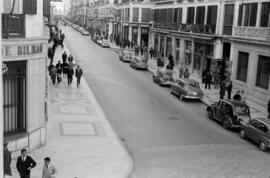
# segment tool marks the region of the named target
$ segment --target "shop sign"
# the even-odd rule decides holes
[[[25,56],[30,55],[39,54],[43,52],[43,48],[42,43],[37,43],[39,44],[35,44],[17,45],[3,45],[2,48],[2,56],[5,57],[10,57]]]

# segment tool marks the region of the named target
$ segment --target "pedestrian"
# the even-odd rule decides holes
[[[4,174],[5,178],[11,177],[12,175],[10,164],[11,164],[11,154],[7,147],[8,146],[8,142],[5,141],[3,146],[4,162]]]
[[[241,97],[239,89],[233,97],[233,100],[240,101],[241,101],[242,98]]]
[[[75,75],[77,79],[77,85],[78,89],[80,85],[80,81],[82,74],[83,76],[83,71],[78,64],[75,74]]]
[[[173,70],[175,64],[174,63],[173,56],[170,54],[168,58],[169,62],[167,66],[167,69],[172,70]]]
[[[140,47],[141,57],[143,54],[143,47]]]
[[[153,57],[153,55],[154,51],[152,47],[151,47],[149,52],[150,54],[150,59],[154,58]]]
[[[74,71],[72,67],[70,66],[68,66],[67,72],[68,84],[69,86],[72,82],[72,80],[74,75]]]
[[[67,72],[68,66],[69,66],[67,62],[65,62],[62,64],[63,72],[63,78],[67,78]]]
[[[205,84],[205,89],[207,89],[207,87],[210,91],[211,87],[212,76],[208,70],[205,76],[205,82],[204,80]]]
[[[157,63],[158,71],[160,69],[164,66],[164,62],[161,56],[160,55],[159,53],[157,56]]]
[[[184,78],[189,78],[190,74],[188,69],[185,69],[184,73],[183,74]]]
[[[202,73],[202,83],[206,83],[205,82],[207,72],[206,68]]]
[[[179,72],[179,78],[182,78],[183,76],[184,68],[183,67],[183,63],[180,63]]]
[[[220,86],[220,93],[219,91],[220,95],[220,99],[224,99],[225,92],[226,90],[225,81],[221,81]]]
[[[213,73],[214,87],[216,89],[218,89],[219,85],[219,80],[220,82],[219,76],[220,75],[216,72]]]
[[[49,47],[48,50],[48,55],[47,53],[49,60],[50,58],[50,62],[53,63],[53,59],[54,55],[52,48],[53,47]]]
[[[30,178],[30,174],[31,170],[32,169],[36,166],[36,162],[34,161],[32,157],[27,155],[27,151],[26,149],[22,149],[21,152],[21,156],[19,156],[17,160],[16,167],[19,173],[21,178]]]
[[[54,86],[56,80],[57,70],[55,66],[53,65],[50,67],[49,74],[51,77],[51,79]]]
[[[245,91],[243,90],[241,90],[240,94],[241,98],[241,102],[244,103],[246,103],[246,98]]]
[[[56,68],[57,72],[56,73],[57,83],[58,85],[61,81],[62,80],[61,77],[63,69],[63,65],[61,64],[60,59],[56,65]]]
[[[51,164],[51,160],[50,157],[46,157],[45,159],[44,157],[44,162],[43,169],[42,178],[55,178],[56,176],[57,171],[55,167]]]
[[[232,85],[232,81],[230,81],[226,89],[228,94],[228,99],[230,100],[231,99]]]
[[[64,53],[62,55],[62,63],[65,63],[67,59],[67,54],[65,50]]]
[[[267,107],[268,115],[268,119],[270,119],[270,99],[269,99]]]
[[[69,63],[73,63],[73,56],[70,54],[68,58],[68,61]]]

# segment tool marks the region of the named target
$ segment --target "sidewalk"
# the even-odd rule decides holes
[[[49,83],[49,104],[48,108],[49,112],[49,116],[47,124],[47,144],[29,154],[34,158],[38,165],[32,170],[31,177],[37,178],[42,176],[43,159],[47,156],[51,157],[52,163],[56,168],[58,172],[57,178],[126,178],[132,169],[133,163],[123,144],[111,126],[91,90],[83,78],[82,79],[80,88],[76,88],[76,80],[74,76],[72,86],[67,86],[67,79],[65,79],[58,85],[52,85],[51,80]],[[15,178],[19,177],[16,167],[16,160],[12,160],[12,167],[13,177]],[[62,49],[58,48],[55,55],[55,63],[61,59]],[[70,54],[67,48],[65,47],[65,51]]]
[[[190,78],[195,80],[198,81],[204,94],[203,100],[201,101],[207,105],[211,104],[211,101],[215,101],[219,100],[220,95],[219,94],[219,89],[214,89],[214,87],[215,86],[211,85],[211,90],[206,89],[204,88],[204,84],[202,83],[202,79],[195,75],[191,73],[190,76]],[[266,117],[267,115],[267,110],[266,106],[262,106],[251,101],[247,99],[246,101],[250,108],[252,117],[262,116]],[[157,70],[157,63],[156,59],[153,59],[148,61],[148,71],[154,74]],[[178,78],[179,76],[179,66],[175,66],[173,76],[174,78]],[[232,93],[232,97],[234,95],[235,91],[233,91]],[[227,96],[224,97],[227,98]]]

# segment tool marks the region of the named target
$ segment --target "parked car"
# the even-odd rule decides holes
[[[177,79],[175,82],[171,83],[171,87],[170,90],[172,94],[175,94],[179,96],[180,100],[187,99],[195,99],[199,100],[203,97],[203,93],[201,90],[198,82],[192,79],[188,79],[184,78],[185,79]]]
[[[153,82],[154,82],[160,85],[171,85],[171,84],[173,81],[173,70],[165,69],[166,68],[158,70],[157,69],[157,73],[155,74],[153,74]]]
[[[214,102],[206,108],[210,119],[216,120],[222,123],[222,125],[225,129],[234,128],[239,128],[240,124],[245,123],[250,121],[250,110],[248,105],[240,101],[230,100],[219,100],[218,102]]]
[[[133,56],[130,61],[130,66],[136,69],[140,69],[147,70],[148,67],[147,62],[147,60],[143,57],[145,56]]]
[[[120,60],[124,62],[130,62],[131,58],[132,58],[132,54],[131,51],[127,50],[126,50],[122,48],[119,53],[119,60]]]
[[[108,39],[102,39],[101,46],[104,47],[108,47],[109,48],[110,47]]]
[[[81,27],[79,30],[81,34],[86,36],[90,35],[88,31]]]
[[[96,43],[100,45],[101,45],[102,41],[102,37],[101,36],[97,36]]]
[[[255,118],[246,123],[241,124],[240,133],[240,137],[243,138],[248,138],[258,144],[260,149],[263,151],[264,151],[269,148],[270,148],[270,120],[266,118]]]

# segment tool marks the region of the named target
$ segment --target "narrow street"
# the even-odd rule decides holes
[[[117,53],[110,49],[103,48],[94,43],[89,36],[84,36],[69,27],[61,27],[66,36],[65,42],[74,57],[74,60],[84,69],[84,76],[89,86],[93,91],[104,112],[126,147],[134,162],[133,172],[131,173],[130,178],[169,178],[194,177],[269,177],[270,173],[269,166],[270,164],[269,153],[264,153],[259,150],[257,146],[241,139],[236,131],[229,131],[225,130],[217,123],[212,121],[207,117],[206,106],[200,102],[192,101],[179,101],[178,97],[172,96],[167,88],[158,86],[152,82],[152,75],[146,71],[137,71],[129,67],[129,64],[119,61]]]

